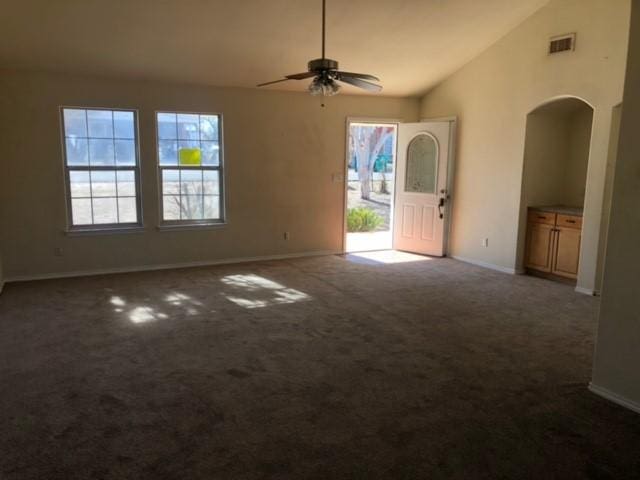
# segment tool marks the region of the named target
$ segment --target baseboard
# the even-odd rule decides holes
[[[314,251],[307,252],[249,257],[232,258],[215,260],[188,262],[169,264],[148,265],[100,269],[69,272],[62,272],[32,275],[16,276],[5,279],[5,283],[67,278],[111,274],[166,270],[221,265],[246,263],[262,261],[290,259],[308,257],[333,255],[343,253],[339,251]]]
[[[516,269],[512,268],[504,267],[493,264],[454,255],[450,257],[462,262],[467,263],[486,268],[504,273],[511,274],[513,275],[517,273]]]
[[[619,405],[640,414],[640,403],[635,402],[630,400],[607,389],[596,385],[590,382],[588,389],[593,393],[601,397]]]
[[[585,288],[583,287],[576,286],[575,289],[576,292],[582,294],[588,295],[591,296],[595,296],[596,294],[596,292],[594,290]]]

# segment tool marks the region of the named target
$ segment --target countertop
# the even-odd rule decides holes
[[[566,215],[580,216],[581,218],[583,215],[583,207],[577,207],[561,205],[552,205],[550,206],[533,206],[528,208],[531,210],[535,210]]]

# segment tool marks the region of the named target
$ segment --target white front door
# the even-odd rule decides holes
[[[451,123],[446,121],[399,124],[397,144],[398,145],[394,221],[393,249],[435,256],[445,256],[445,248],[446,228],[449,211],[447,204],[449,198],[448,185],[448,169],[451,127]]]

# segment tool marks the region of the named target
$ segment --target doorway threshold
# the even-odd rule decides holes
[[[391,231],[382,231],[380,232],[359,232],[347,233],[346,246],[346,252],[350,253],[385,250],[390,250],[392,247],[392,238]]]
[[[389,250],[358,252],[347,253],[344,257],[348,262],[366,265],[374,265],[378,266],[383,265],[401,264],[432,261],[434,259],[430,257],[391,249]]]

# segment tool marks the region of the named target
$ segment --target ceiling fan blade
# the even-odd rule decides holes
[[[344,82],[363,89],[373,92],[378,92],[382,91],[382,86],[371,83],[360,79],[347,76],[343,76],[341,75],[338,79],[339,81]]]
[[[336,74],[337,74],[336,78],[340,79],[341,76],[345,76],[367,80],[380,81],[379,78],[369,74],[354,73],[350,72],[337,71]]]
[[[305,72],[303,73],[294,74],[290,75],[286,75],[286,78],[292,80],[300,80],[310,78],[315,76],[318,74],[315,72]]]
[[[290,80],[289,78],[283,78],[285,79],[281,79],[273,81],[262,83],[257,85],[257,87],[260,87],[269,85],[277,83],[284,82]]]

